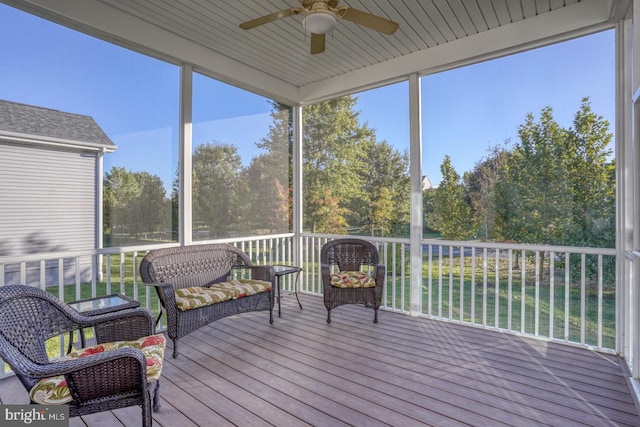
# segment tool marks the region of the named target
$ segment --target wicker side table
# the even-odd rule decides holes
[[[294,286],[294,290],[293,294],[295,294],[297,301],[301,310],[302,308],[298,295],[298,282],[300,273],[303,269],[301,267],[284,265],[271,265],[274,269],[276,277],[277,296],[278,306],[278,317],[281,317],[281,286],[280,281],[282,276],[287,276],[285,275],[296,273],[295,281]]]

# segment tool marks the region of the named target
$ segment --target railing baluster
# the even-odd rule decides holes
[[[555,335],[554,326],[555,300],[555,252],[551,251],[549,254],[549,259],[550,281],[549,285],[550,289],[549,293],[550,297],[549,306],[549,338],[553,339]]]
[[[526,333],[526,303],[527,299],[526,292],[526,251],[523,249],[521,252],[521,288],[520,327],[520,331],[522,334]]]
[[[120,292],[121,294],[125,294],[125,282],[126,266],[124,252],[120,252],[119,273],[120,273],[119,277],[120,283]]]
[[[111,286],[111,255],[110,253],[106,255],[106,293],[107,295],[112,293]],[[96,289],[92,289],[92,293],[91,297],[96,297]]]
[[[65,301],[64,290],[64,259],[62,258],[57,259],[58,265],[58,296],[60,300]]]
[[[429,270],[428,279],[428,307],[427,312],[430,317],[433,313],[432,305],[433,303],[433,274],[430,273],[433,271],[433,245],[429,243],[428,248],[429,253],[428,258],[428,272]]]
[[[406,245],[403,243],[400,244],[401,262],[401,269],[400,273],[401,287],[401,293],[402,303],[401,310],[406,311],[407,307],[406,300],[406,296],[405,289],[406,291],[405,281],[406,277],[405,274],[405,270],[404,266],[406,265]]]
[[[500,326],[499,320],[500,310],[500,297],[499,293],[500,289],[500,250],[496,250],[495,255],[495,265],[496,269],[495,274],[494,300],[494,327],[499,328]]]
[[[464,311],[465,313],[464,304],[465,283],[464,276],[464,267],[465,261],[464,250],[464,246],[461,246],[460,249],[460,292],[459,311],[460,309],[459,318],[460,321],[464,321]]]
[[[541,264],[540,251],[537,250],[535,253],[535,288],[534,311],[534,335],[539,337],[540,305],[540,274]],[[544,262],[542,259],[542,263]]]
[[[472,248],[471,269],[471,299],[470,320],[472,324],[476,323],[475,313],[476,299],[476,248]]]
[[[75,298],[76,300],[81,299],[81,287],[80,266],[80,257],[76,257],[75,260]]]
[[[580,317],[580,343],[585,345],[586,333],[586,254],[582,253],[581,256],[581,283],[580,290],[581,288]]]
[[[570,338],[570,322],[569,324],[570,316],[570,253],[566,251],[565,256],[565,284],[564,282],[565,290],[565,297],[564,320],[564,340],[569,342]]]
[[[438,289],[439,287],[438,296],[438,316],[442,318],[442,306],[443,300],[442,296],[443,286],[443,271],[442,250],[443,246],[438,244],[438,263],[439,267],[438,278]]]
[[[488,308],[487,304],[488,294],[488,255],[486,246],[483,250],[483,300],[482,305],[483,303],[482,318],[482,325],[487,327],[487,322]]]
[[[449,250],[449,274],[448,287],[449,291],[448,296],[448,318],[451,319],[453,318],[453,294],[454,276],[453,272],[454,268],[453,255],[453,246],[448,246]]]
[[[508,274],[507,311],[507,329],[511,331],[513,329],[512,325],[513,293],[513,250],[509,248],[508,253]]]
[[[42,289],[46,289],[46,261],[41,259],[40,264],[40,272],[39,270],[40,277],[40,281],[39,281],[41,290]]]
[[[601,254],[598,254],[598,260],[597,287],[598,285],[597,294],[597,346],[602,348],[603,328],[603,258]]]

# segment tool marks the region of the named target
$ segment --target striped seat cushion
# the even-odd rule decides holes
[[[366,273],[358,271],[343,271],[331,274],[330,279],[332,286],[340,288],[370,288],[376,286],[375,278]]]
[[[158,334],[131,341],[119,341],[101,344],[73,351],[59,360],[65,360],[88,356],[124,347],[131,347],[140,349],[145,357],[147,369],[147,380],[149,382],[158,380],[161,374],[164,352],[166,345],[166,340],[163,334]],[[65,404],[72,401],[71,394],[64,376],[57,376],[40,380],[30,391],[30,397],[32,401],[43,405],[56,404]]]
[[[175,291],[176,297],[176,305],[178,309],[184,311],[218,303],[232,299],[236,299],[255,294],[271,290],[271,283],[266,281],[247,279],[239,279],[214,284],[209,287],[193,287],[178,289]]]

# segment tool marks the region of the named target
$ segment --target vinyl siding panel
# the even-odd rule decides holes
[[[13,256],[32,253],[68,251],[95,248],[96,170],[96,154],[7,143],[0,143],[0,237],[0,256]],[[48,284],[57,279],[57,270],[48,268],[47,279]],[[65,272],[65,276],[75,277],[75,272]],[[30,271],[27,277],[40,276]],[[7,271],[8,276],[13,271]],[[88,260],[82,264],[89,264]]]

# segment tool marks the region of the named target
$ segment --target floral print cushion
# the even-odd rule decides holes
[[[239,279],[214,284],[209,287],[193,287],[178,289],[175,290],[177,308],[182,311],[191,310],[200,307],[210,305],[232,299],[236,299],[251,295],[271,290],[271,283],[266,281],[247,279]]]
[[[358,271],[343,271],[331,274],[330,281],[332,286],[342,288],[366,288],[375,287],[376,283],[375,278],[366,273]]]
[[[59,360],[67,360],[91,355],[124,347],[133,347],[141,350],[146,359],[147,373],[147,379],[149,382],[158,380],[162,370],[162,365],[166,341],[164,335],[160,334],[145,337],[132,341],[118,341],[109,343],[105,343],[90,347],[73,351]],[[72,398],[64,376],[63,375],[55,377],[42,379],[30,390],[30,397],[32,401],[41,404],[65,404],[71,402]]]

